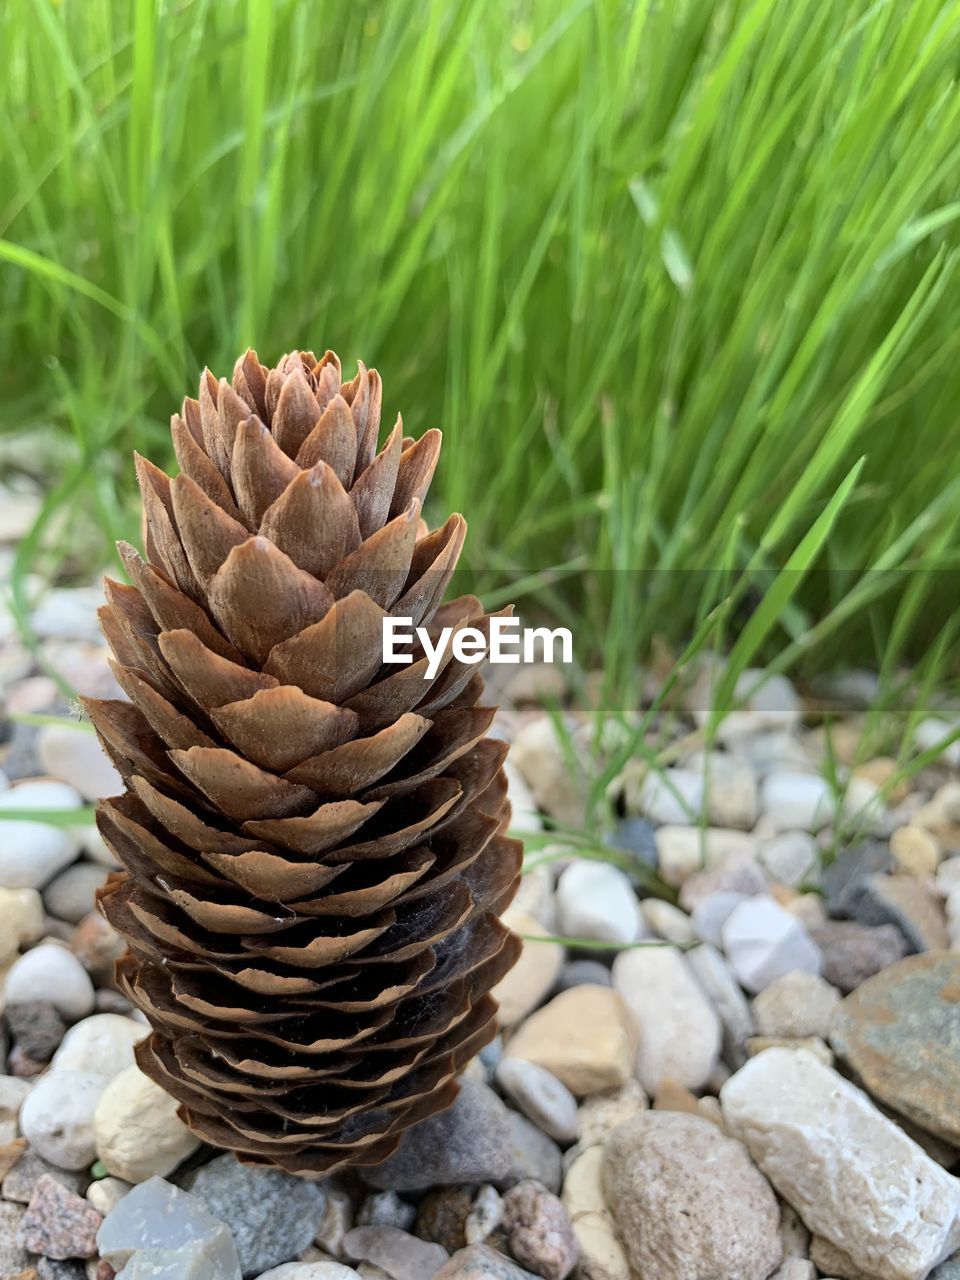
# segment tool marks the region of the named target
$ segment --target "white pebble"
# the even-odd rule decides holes
[[[199,1142],[177,1116],[178,1102],[147,1077],[134,1065],[126,1068],[109,1082],[96,1109],[95,1123],[96,1153],[110,1174],[132,1183],[141,1183],[154,1176],[165,1177],[198,1148]]]
[[[496,1079],[502,1090],[539,1129],[557,1141],[567,1143],[576,1140],[578,1128],[578,1111],[576,1097],[553,1073],[538,1065],[521,1059],[506,1057],[497,1065]]]
[[[557,889],[557,902],[561,932],[566,937],[599,941],[622,945],[632,942],[646,933],[638,901],[628,876],[617,867],[605,862],[583,859],[566,868],[559,878]]]
[[[927,751],[936,748],[944,738],[955,732],[958,726],[940,718],[928,717],[919,723],[914,732],[914,745],[921,751]],[[942,760],[954,767],[960,767],[960,738],[942,750]]]
[[[89,976],[76,956],[64,947],[54,942],[47,942],[35,947],[16,960],[8,973],[4,987],[4,998],[7,1004],[49,1001],[68,1021],[75,1021],[85,1017],[93,1011],[95,1002],[95,990]]]
[[[647,898],[640,905],[646,923],[656,936],[678,945],[686,945],[696,941],[696,934],[689,916],[673,904],[657,898]]]
[[[52,1059],[51,1069],[100,1073],[111,1079],[127,1068],[134,1065],[133,1046],[149,1034],[149,1027],[119,1014],[103,1013],[86,1018],[69,1029]]]
[[[731,890],[722,890],[711,894],[695,903],[691,916],[693,927],[698,937],[703,941],[717,947],[721,947],[723,926],[736,907],[749,899],[749,895]]]
[[[764,843],[761,847],[759,859],[771,878],[788,887],[796,887],[804,883],[814,883],[819,879],[820,859],[818,847],[813,837],[807,831],[784,831]]]
[[[123,782],[118,772],[103,750],[95,734],[75,725],[46,725],[40,732],[37,743],[38,754],[45,770],[50,774],[70,784],[89,802],[123,792]]]
[[[23,1104],[20,1116],[21,1131],[32,1147],[45,1159],[59,1168],[73,1170],[86,1169],[96,1158],[94,1135],[94,1114],[107,1083],[107,1077],[99,1074],[61,1071],[45,1073],[39,1080]]]
[[[829,785],[823,777],[797,772],[782,771],[773,773],[764,779],[760,788],[760,810],[772,819],[778,830],[802,830],[816,833],[832,819],[834,808],[834,799]]]
[[[651,770],[644,775],[636,801],[636,806],[639,812],[654,822],[665,824],[683,824],[696,822],[702,812],[704,800],[704,780],[701,773],[681,768],[668,768],[661,771]]]
[[[0,847],[0,887],[38,889],[76,858],[78,843],[69,829],[34,821],[3,820]],[[24,782],[0,792],[0,811],[27,810],[40,812],[71,810],[82,806],[82,799],[74,789],[61,782],[39,780]]]
[[[672,947],[652,946],[619,953],[612,969],[614,987],[625,1003],[639,1035],[635,1074],[646,1091],[654,1095],[664,1079],[670,1079],[692,1090],[700,1089],[711,1076],[719,1055],[721,1030],[719,1018],[692,974],[683,955]]]
[[[85,1193],[85,1197],[104,1218],[131,1190],[131,1185],[123,1180],[108,1176],[92,1182]]]
[[[819,974],[822,962],[821,952],[798,919],[786,911],[770,897],[760,895],[738,905],[727,919],[722,930],[723,948],[741,984],[752,993],[760,992],[778,978],[794,970]]]
[[[752,834],[729,829],[715,828],[702,829],[694,826],[669,824],[660,827],[655,834],[659,870],[666,883],[677,888],[695,872],[712,869],[728,859],[751,859],[756,855],[757,843]]]

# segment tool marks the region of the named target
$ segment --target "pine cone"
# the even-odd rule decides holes
[[[138,458],[147,558],[120,544],[132,586],[109,581],[101,620],[127,701],[84,700],[87,711],[128,790],[100,804],[97,825],[123,867],[100,892],[100,910],[130,945],[118,968],[118,983],[149,1019],[154,1032],[136,1050],[140,1067],[181,1103],[180,1115],[198,1136],[251,1162],[275,1164],[305,1177],[384,1160],[409,1125],[451,1104],[458,1073],[496,1031],[492,988],[516,960],[519,943],[498,918],[518,884],[521,850],[505,833],[509,816],[501,742],[485,737],[495,710],[478,705],[484,687],[475,667],[449,657],[432,680],[421,649],[410,666],[382,665],[382,620],[387,613],[430,627],[473,625],[489,632],[489,617],[472,595],[442,604],[467,528],[459,514],[428,535],[419,514],[439,453],[440,432],[405,440],[400,419],[378,454],[381,389],[378,373],[364,368],[343,384],[337,355],[296,352],[268,370],[251,350],[235,366],[232,384],[204,372],[197,400],[186,399],[171,428],[181,474],[173,479]]]

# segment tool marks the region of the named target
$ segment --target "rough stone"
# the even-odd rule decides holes
[[[801,923],[770,898],[761,896],[750,899],[738,905],[725,922],[722,932],[724,949],[737,978],[747,990],[757,994],[778,978],[794,970],[818,974],[822,961],[820,952]]]
[[[504,1197],[504,1227],[508,1236],[510,1252],[516,1260],[547,1280],[565,1280],[578,1260],[579,1248],[564,1205],[556,1196],[534,1181],[525,1181],[512,1188]]]
[[[709,753],[698,752],[687,761],[686,766],[706,779],[706,804],[708,821],[715,827],[749,830],[755,825],[758,814],[758,791],[756,778],[749,760],[741,755],[714,751]]]
[[[38,1182],[28,1207],[20,1223],[17,1238],[19,1243],[30,1251],[57,1260],[94,1257],[97,1251],[96,1236],[102,1220],[101,1215],[84,1199],[68,1189],[54,1177],[45,1174]]]
[[[605,1200],[617,1222],[625,1250],[636,1273],[664,1280],[695,1280],[699,1277],[737,1276],[743,1280],[765,1280],[781,1260],[782,1248],[779,1232],[779,1206],[769,1184],[751,1162],[744,1145],[725,1135],[707,1119],[673,1112],[650,1112],[615,1130],[604,1153],[603,1181]]]
[[[582,1147],[587,1148],[596,1144],[603,1145],[616,1128],[644,1112],[648,1106],[647,1096],[638,1081],[630,1080],[620,1090],[606,1094],[601,1094],[585,1099],[580,1108],[578,1136]]]
[[[854,906],[861,892],[865,879],[872,873],[889,871],[893,865],[893,859],[887,844],[873,841],[845,850],[823,871],[822,886],[826,905],[830,915],[844,917],[852,915]]]
[[[458,1187],[447,1187],[426,1193],[416,1212],[416,1235],[422,1239],[440,1245],[450,1254],[473,1242],[467,1238],[466,1225],[472,1210],[473,1196],[470,1190]],[[488,1191],[500,1202],[499,1193],[488,1184]]]
[[[682,954],[671,947],[651,947],[622,952],[613,965],[614,984],[635,1022],[639,1044],[636,1059],[636,1074],[647,1093],[655,1092],[663,1078],[669,1077],[692,1089],[703,1087],[716,1065],[720,1049],[721,1029],[717,1015],[693,977]]]
[[[723,1086],[720,1094],[726,1128],[746,1142],[753,1157],[783,1197],[800,1213],[809,1229],[829,1241],[877,1280],[922,1280],[934,1265],[948,1257],[960,1244],[960,1184],[937,1165],[893,1123],[884,1117],[861,1091],[806,1052],[771,1049],[752,1059]]]
[[[844,1000],[833,1020],[830,1041],[835,1051],[854,1071],[874,1098],[955,1146],[960,1146],[960,1114],[956,1105],[960,1094],[960,951],[912,955],[866,981]]]
[[[263,1273],[257,1280],[357,1280],[361,1273],[350,1267],[332,1261],[289,1262]]]
[[[236,1280],[240,1270],[237,1254],[228,1228],[223,1222],[212,1216],[196,1197],[156,1177],[133,1188],[105,1218],[97,1236],[100,1255],[114,1267],[122,1267],[138,1251],[172,1252],[194,1244],[209,1247],[208,1271],[202,1274],[204,1280]],[[169,1272],[169,1280],[175,1280],[177,1272]]]
[[[66,1025],[59,1012],[53,1004],[47,1001],[18,1002],[9,1003],[4,1013],[10,1034],[20,1051],[39,1063],[46,1063],[51,1059],[65,1035]]]
[[[412,1228],[417,1216],[416,1206],[401,1198],[395,1191],[382,1191],[368,1195],[359,1209],[356,1226],[391,1226],[407,1232]]]
[[[840,993],[819,975],[799,971],[786,974],[772,983],[754,999],[753,1006],[757,1031],[761,1036],[794,1038],[817,1037],[824,1039],[828,1036],[832,1019],[840,1003]]]
[[[949,941],[942,904],[933,890],[922,880],[910,875],[886,875],[880,873],[866,876],[850,908],[850,914],[860,923],[873,926],[893,923],[906,938],[909,950],[919,952],[948,948]]]
[[[365,1180],[374,1187],[402,1192],[424,1190],[439,1185],[454,1185],[489,1182],[498,1183],[508,1176],[512,1165],[510,1112],[493,1090],[480,1081],[464,1081],[453,1106],[407,1130],[396,1152],[382,1163],[364,1171]]]
[[[466,1245],[479,1244],[487,1240],[501,1224],[503,1213],[503,1200],[496,1188],[488,1184],[479,1188],[469,1213],[464,1221],[463,1230]]]
[[[152,1081],[134,1064],[123,1069],[109,1081],[97,1105],[94,1123],[97,1156],[111,1175],[133,1183],[143,1182],[154,1176],[166,1176],[199,1147],[199,1142],[177,1115],[178,1102]],[[114,1059],[106,1064],[116,1066]]]
[[[191,1182],[190,1191],[214,1217],[228,1225],[237,1249],[243,1274],[256,1276],[265,1270],[288,1260],[311,1244],[323,1214],[324,1192],[320,1185],[291,1176],[277,1169],[245,1166],[231,1154],[218,1157],[197,1171]]]
[[[511,1037],[508,1046],[509,1056],[534,1062],[550,1071],[578,1097],[622,1085],[632,1072],[636,1050],[636,1034],[625,1006],[618,993],[606,987],[581,985],[561,993],[530,1017]]]
[[[486,1245],[480,1244],[470,1246],[454,1255],[435,1276],[432,1280],[539,1280],[536,1276],[512,1262],[502,1254]]]
[[[0,1201],[0,1275],[9,1276],[14,1280],[18,1273],[25,1271],[30,1263],[30,1258],[25,1248],[17,1243],[18,1230],[24,1214],[23,1206]]]
[[[904,955],[907,943],[898,928],[889,924],[872,927],[849,921],[828,921],[810,926],[809,933],[823,956],[822,976],[843,992],[852,991],[868,978],[895,963]]]
[[[0,1193],[4,1199],[29,1205],[40,1180],[47,1176],[51,1176],[76,1195],[82,1193],[87,1180],[84,1172],[61,1170],[47,1161],[34,1150],[27,1147],[4,1176]]]

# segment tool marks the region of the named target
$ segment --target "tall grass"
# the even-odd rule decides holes
[[[270,359],[295,345],[330,346],[381,368],[388,401],[414,431],[441,423],[447,437],[436,502],[470,515],[472,559],[493,599],[528,588],[543,607],[577,616],[582,658],[603,661],[616,691],[655,633],[680,650],[705,622],[746,661],[794,664],[922,654],[949,624],[960,512],[960,326],[957,322],[960,110],[956,81],[960,0],[673,0],[665,4],[596,0],[295,3],[291,0],[6,0],[0,8],[0,343],[0,427],[27,439],[24,466],[39,456],[51,497],[17,564],[17,582],[52,533],[94,513],[103,539],[135,532],[128,451],[165,452],[165,420],[205,363],[224,373],[248,342]]]

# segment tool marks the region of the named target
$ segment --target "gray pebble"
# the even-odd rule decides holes
[[[403,1199],[394,1191],[389,1190],[371,1194],[363,1203],[357,1216],[357,1226],[390,1226],[407,1232],[412,1228],[416,1219],[416,1207]]]
[[[524,1115],[542,1131],[558,1142],[566,1144],[576,1140],[578,1129],[578,1111],[576,1099],[569,1089],[549,1071],[537,1064],[520,1059],[507,1057],[501,1062],[497,1070],[496,1079],[501,1088]]]

